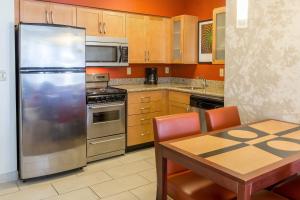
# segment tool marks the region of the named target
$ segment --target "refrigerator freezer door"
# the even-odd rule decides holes
[[[22,73],[20,76],[20,123],[20,175],[21,179],[26,179],[60,172],[85,166],[86,162],[86,108],[85,85],[85,73]]]
[[[19,37],[20,45],[19,43],[20,66],[21,70],[25,68],[85,68],[85,30],[83,29],[64,26],[21,24],[19,28]]]

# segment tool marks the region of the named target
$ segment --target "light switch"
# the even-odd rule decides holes
[[[220,68],[219,72],[219,76],[222,77],[224,77],[224,69],[222,68]]]
[[[131,75],[132,74],[131,67],[127,67],[127,75]]]
[[[170,72],[170,68],[169,67],[165,67],[165,74],[169,74]]]
[[[2,70],[0,70],[0,81],[6,81],[7,77],[6,71]]]

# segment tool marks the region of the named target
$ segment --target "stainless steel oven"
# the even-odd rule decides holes
[[[102,66],[106,67],[121,66],[128,66],[128,42],[126,38],[121,38],[103,37],[91,36],[87,36],[86,39],[86,66],[95,66],[93,67]]]
[[[86,78],[87,98],[87,158],[88,162],[119,155],[125,154],[126,134],[126,109],[127,91],[125,90],[108,86],[109,76],[108,74],[87,74]]]
[[[112,135],[120,134],[125,132],[125,102],[112,102],[114,103],[100,104],[96,104],[88,105],[87,118],[87,135],[88,139],[107,136]]]

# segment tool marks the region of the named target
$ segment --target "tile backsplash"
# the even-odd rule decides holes
[[[181,84],[197,86],[203,84],[203,81],[199,79],[180,78],[176,77],[161,77],[158,79],[158,83],[161,84]],[[121,78],[119,79],[111,79],[109,83],[109,85],[113,86],[122,85],[127,85],[144,84],[144,78]],[[223,81],[207,80],[207,84],[209,87],[220,88],[224,88],[224,83]]]

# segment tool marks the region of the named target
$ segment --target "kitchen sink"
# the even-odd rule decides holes
[[[182,87],[177,87],[181,89],[195,90],[200,90],[205,89],[203,87],[195,86],[180,86]]]

